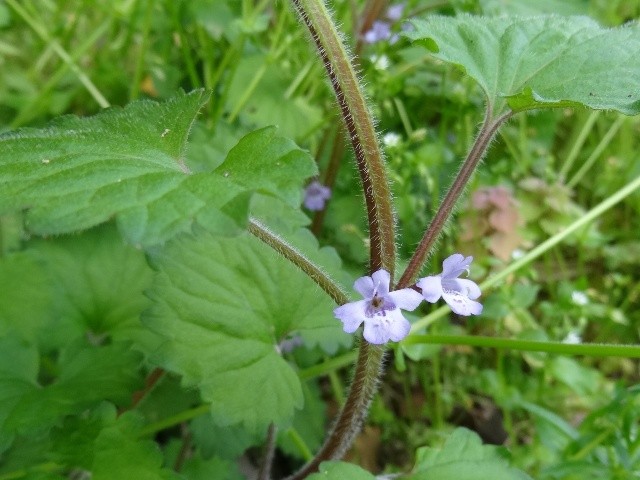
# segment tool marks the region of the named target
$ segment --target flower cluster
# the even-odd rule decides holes
[[[468,273],[472,257],[455,254],[444,260],[442,274],[421,278],[416,285],[422,293],[410,288],[390,291],[390,274],[384,270],[379,270],[371,275],[359,278],[354,284],[354,289],[363,296],[363,300],[348,303],[334,309],[334,316],[342,321],[344,332],[353,333],[364,323],[364,339],[373,344],[384,344],[390,340],[399,341],[406,337],[410,330],[410,324],[400,310],[414,311],[423,300],[434,303],[442,297],[455,313],[462,315],[479,315],[482,311],[482,305],[476,300],[482,294],[477,284],[471,280],[458,278],[464,272]]]

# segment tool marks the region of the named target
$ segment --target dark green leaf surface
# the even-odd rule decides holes
[[[302,407],[302,394],[299,380],[295,372],[279,353],[277,344],[292,334],[299,333],[309,346],[330,334],[335,339],[348,338],[332,315],[333,303],[306,275],[255,238],[245,235],[233,239],[217,238],[204,233],[195,237],[184,236],[169,244],[154,260],[160,272],[150,293],[155,306],[145,315],[144,322],[167,340],[158,353],[158,361],[164,368],[183,375],[187,384],[198,386],[204,400],[212,403],[212,412],[217,423],[222,425],[243,422],[249,431],[263,434],[271,421],[282,426],[290,424],[295,408]]]
[[[38,374],[39,360],[38,352],[34,347],[27,345],[15,336],[0,337],[0,452],[4,451],[10,444],[13,438],[13,432],[6,428],[6,421],[14,407],[18,405],[23,397],[31,392],[36,391],[37,387],[36,379]]]
[[[112,425],[102,430],[95,441],[94,461],[91,470],[92,480],[130,479],[143,480],[165,480],[172,479],[179,480],[179,476],[170,470],[162,468],[162,455],[157,445],[152,441],[138,439],[136,434],[140,424],[139,419],[132,414],[125,414]]]
[[[75,348],[70,348],[58,366],[60,374],[56,382],[48,386],[30,388],[20,396],[19,400],[9,412],[4,426],[8,432],[27,432],[33,430],[45,430],[55,424],[61,417],[78,413],[105,399],[109,399],[121,404],[128,404],[132,392],[142,384],[137,370],[141,362],[140,354],[131,350],[130,345],[121,343],[102,347],[88,347],[79,345]],[[14,387],[21,384],[14,380]]]
[[[51,280],[39,258],[31,252],[20,252],[0,258],[0,337],[7,335],[15,335],[29,343],[35,343],[38,336],[42,334],[41,327],[49,322],[54,303],[55,293]],[[0,356],[4,353],[0,351]]]
[[[407,37],[429,49],[435,57],[463,68],[483,89],[496,116],[509,110],[520,111],[532,109],[571,106],[584,106],[595,109],[616,110],[628,115],[640,114],[640,91],[637,87],[637,80],[640,76],[640,26],[636,23],[616,28],[603,28],[590,18],[578,16],[569,17],[553,16],[520,17],[516,16],[486,17],[463,15],[458,17],[435,16],[413,21],[414,30],[404,33]]]
[[[447,439],[441,449],[426,447],[418,450],[416,464],[412,474],[402,478],[409,480],[455,480],[471,478],[475,480],[532,480],[525,473],[510,467],[505,459],[501,457],[495,446],[485,446],[477,434],[463,428],[457,428]]]
[[[163,242],[178,232],[189,230],[194,221],[215,232],[236,233],[246,222],[250,193],[256,188],[298,204],[303,180],[315,173],[315,167],[309,156],[297,148],[293,142],[276,135],[272,126],[245,136],[229,155],[230,163],[223,162],[214,172],[191,173],[185,163],[188,132],[199,110],[209,97],[203,90],[181,95],[161,104],[145,101],[133,103],[123,109],[113,108],[91,118],[62,117],[45,129],[24,129],[0,135],[0,214],[27,208],[26,223],[29,230],[38,234],[58,234],[89,228],[115,216],[123,235],[133,244],[150,245]]]
[[[180,472],[183,478],[190,480],[243,480],[247,477],[242,475],[238,469],[236,462],[225,460],[215,457],[204,459],[199,456],[193,456],[186,461],[184,467]]]
[[[38,239],[31,244],[31,251],[44,266],[46,274],[45,278],[50,284],[47,289],[56,293],[55,312],[49,322],[41,325],[42,338],[40,345],[47,349],[64,347],[76,338],[89,336],[95,344],[110,341],[134,341],[144,351],[155,347],[152,334],[140,323],[140,314],[150,303],[143,293],[152,283],[153,272],[147,263],[143,252],[125,243],[111,223],[84,232],[80,235],[71,235],[50,239]]]

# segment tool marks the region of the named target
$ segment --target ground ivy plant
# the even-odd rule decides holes
[[[517,113],[560,107],[586,107],[635,115],[640,113],[640,28],[636,23],[609,30],[584,17],[434,16],[414,20],[402,35],[441,61],[458,66],[479,85],[485,96],[485,119],[450,188],[404,270],[399,268],[396,255],[397,227],[386,162],[357,71],[328,8],[322,0],[290,0],[330,81],[360,177],[368,226],[369,266],[352,285],[333,249],[320,246],[305,225],[300,205],[320,211],[332,192],[316,181],[303,188],[318,173],[313,157],[268,124],[246,135],[216,164],[193,161],[188,154],[190,130],[205,105],[216,102],[216,96],[205,90],[182,93],[163,103],[139,101],[86,118],[62,116],[43,128],[24,128],[0,134],[0,212],[5,246],[24,234],[34,237],[33,248],[0,257],[0,452],[6,460],[0,478],[238,478],[236,466],[223,457],[198,457],[207,450],[237,453],[261,444],[258,479],[270,479],[275,447],[286,449],[297,439],[290,428],[317,406],[304,379],[309,360],[291,353],[294,344],[316,347],[327,363],[338,349],[358,345],[350,390],[325,439],[299,468],[281,474],[287,478],[364,479],[376,477],[355,465],[339,462],[360,430],[381,378],[387,348],[433,343],[452,343],[564,353],[640,356],[637,348],[612,345],[577,345],[482,338],[443,338],[422,334],[428,318],[411,324],[402,311],[414,311],[424,302],[447,302],[429,318],[450,310],[466,316],[482,312],[482,293],[638,188],[640,179],[634,180],[579,221],[480,286],[467,278],[473,259],[462,252],[443,252],[442,271],[421,272],[456,204],[499,129]],[[503,451],[482,444],[477,434],[458,428],[439,449],[427,446],[418,451],[414,468],[398,479],[525,479],[531,477],[510,465]],[[167,467],[153,441],[154,435],[193,419],[189,438],[200,450],[184,464],[179,475]],[[224,440],[214,445],[203,431],[217,431]],[[172,407],[184,405],[182,413],[159,418],[156,413],[173,411]],[[314,427],[308,418],[298,430]],[[34,465],[24,458],[42,459]],[[182,387],[169,390],[172,381]]]

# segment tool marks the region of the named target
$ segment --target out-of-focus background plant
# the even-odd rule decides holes
[[[324,74],[287,2],[216,0],[173,1],[121,0],[116,2],[9,0],[0,3],[0,131],[26,126],[41,126],[59,114],[90,115],[109,105],[121,106],[141,98],[165,100],[180,89],[208,88],[214,93],[192,130],[187,162],[195,172],[217,167],[234,144],[251,130],[272,124],[314,156],[319,167],[318,181],[331,190],[323,211],[299,210],[294,218],[282,216],[257,197],[255,206],[286,230],[308,224],[322,245],[334,245],[351,277],[359,277],[368,257],[365,216],[356,173]],[[367,424],[348,458],[374,472],[405,471],[413,466],[416,447],[442,444],[456,425],[476,430],[485,442],[508,446],[514,464],[538,479],[627,479],[640,473],[640,369],[637,359],[589,358],[454,346],[409,346],[395,351]],[[482,116],[483,98],[475,82],[399,36],[407,19],[430,14],[585,14],[610,27],[640,18],[640,1],[593,1],[408,0],[402,3],[337,0],[331,3],[360,69],[385,148],[401,232],[400,261],[407,262],[471,143]],[[460,251],[475,258],[471,277],[481,282],[582,217],[590,209],[640,175],[640,119],[578,109],[561,109],[516,117],[502,129],[440,240],[440,252]],[[143,346],[149,340],[132,319],[148,306],[142,292],[150,287],[152,274],[140,251],[125,246],[108,231],[42,240],[24,234],[20,214],[0,216],[0,311],[1,357],[4,369],[34,368],[42,385],[55,384],[79,342],[126,337]],[[448,315],[428,325],[431,334],[470,334],[568,342],[640,344],[640,192],[636,192],[483,295],[484,313],[475,319]],[[193,479],[224,472],[225,478],[242,478],[238,470],[251,471],[261,441],[240,430],[213,425],[195,392],[181,387],[180,379],[168,376],[139,407],[139,421],[156,429],[145,437],[159,453],[157,463]],[[114,412],[89,395],[87,403],[49,418],[51,424],[16,437],[0,436],[0,478],[77,478],[55,469]],[[327,353],[292,340],[290,356],[306,372],[305,405],[290,430],[279,434],[277,461],[284,470],[305,460],[321,443],[327,423],[342,402],[352,354],[350,345],[336,345],[337,364],[314,372]],[[96,283],[91,298],[62,297],[56,301],[76,303],[76,316],[52,327],[43,308],[33,317],[46,319],[18,327],[2,323],[18,305],[49,305],[47,285],[74,268]],[[152,369],[117,343],[109,355],[120,356],[123,370],[136,366],[110,400],[123,411]],[[116,267],[87,249],[92,246],[127,263],[136,295],[123,314],[119,298],[99,285]],[[11,335],[37,349],[37,367],[15,360]],[[13,264],[16,255],[30,257],[31,272]],[[430,258],[430,271],[437,272],[446,253]],[[111,427],[110,439],[125,439],[124,427]],[[110,365],[108,356],[94,361],[105,375]],[[0,397],[11,397],[0,376]],[[428,306],[412,316],[413,321],[430,313]],[[51,401],[65,402],[62,388]]]

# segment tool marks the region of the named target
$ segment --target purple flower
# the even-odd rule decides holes
[[[420,279],[416,285],[422,290],[422,294],[427,301],[434,304],[441,296],[456,314],[467,316],[472,314],[477,315],[482,312],[483,307],[480,303],[475,301],[481,294],[480,290],[477,284],[471,280],[456,278],[464,272],[469,272],[469,266],[474,257],[471,256],[465,257],[460,254],[453,254],[443,261],[443,270],[441,274]]]
[[[391,25],[387,22],[376,20],[373,24],[370,30],[364,33],[363,38],[364,42],[370,44],[389,39],[391,36]]]
[[[386,14],[386,18],[392,21],[396,21],[402,18],[403,12],[405,7],[405,3],[400,3],[398,4],[392,5],[387,9]]]
[[[347,333],[354,333],[364,321],[364,339],[373,344],[384,344],[390,340],[399,341],[407,336],[411,328],[410,324],[402,314],[401,309],[412,311],[422,302],[422,296],[417,292],[409,288],[390,292],[390,274],[384,270],[379,270],[370,277],[365,275],[354,282],[354,289],[360,293],[365,299],[348,303],[339,307],[334,310],[334,316],[343,322],[343,330]]]
[[[331,197],[331,190],[316,180],[315,180],[306,187],[305,192],[304,205],[308,210],[317,211],[324,209],[326,201]]]

